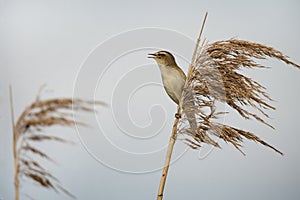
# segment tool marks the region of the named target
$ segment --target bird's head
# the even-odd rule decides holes
[[[148,54],[148,58],[152,58],[156,61],[158,65],[171,66],[176,65],[175,59],[173,55],[170,53],[166,51],[159,51],[155,53],[152,53]]]

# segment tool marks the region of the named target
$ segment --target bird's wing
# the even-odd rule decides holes
[[[164,87],[166,92],[169,97],[177,104],[179,103],[179,100],[178,95],[173,91],[175,90],[170,90],[169,88],[167,89],[165,85]]]

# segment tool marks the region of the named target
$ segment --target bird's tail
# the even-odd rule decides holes
[[[211,139],[207,134],[203,134],[203,128],[202,131],[200,131],[198,130],[198,126],[196,118],[196,114],[195,105],[193,101],[188,101],[190,102],[186,102],[182,107],[183,113],[185,114],[190,126],[190,129],[189,134],[198,142],[202,142],[210,144],[217,147],[220,147],[218,143]],[[197,148],[201,146],[199,145],[197,145]],[[207,131],[206,129],[205,131]]]
[[[197,123],[195,113],[194,106],[195,106],[193,101],[187,101],[189,102],[185,102],[185,103],[182,107],[183,112],[186,116],[190,126],[190,129],[193,131],[191,132],[196,132],[197,128]]]

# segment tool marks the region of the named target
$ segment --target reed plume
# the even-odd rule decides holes
[[[244,139],[252,140],[270,148],[280,154],[284,154],[277,149],[261,139],[253,133],[237,128],[225,124],[217,123],[215,119],[220,117],[226,113],[217,110],[216,103],[219,102],[225,103],[245,119],[254,119],[272,128],[274,127],[265,121],[269,116],[266,110],[273,110],[276,108],[270,104],[271,99],[264,86],[240,72],[240,68],[266,68],[266,66],[259,64],[256,60],[270,58],[275,58],[300,69],[299,65],[291,61],[279,51],[273,48],[261,44],[248,41],[234,39],[230,39],[207,44],[205,43],[197,49],[196,57],[191,66],[191,73],[187,78],[181,101],[182,105],[188,104],[192,101],[195,106],[189,108],[188,112],[194,113],[198,124],[197,130],[192,130],[191,127],[185,125],[187,120],[184,112],[182,118],[179,122],[178,132],[189,137],[185,139],[190,147],[198,149],[203,142],[216,147],[220,147],[219,143],[212,137],[220,138],[226,142],[230,143],[242,153],[241,146]]]
[[[93,105],[104,105],[104,103],[97,101],[88,101],[80,99],[60,98],[44,100],[40,100],[40,98],[36,98],[36,101],[31,104],[23,110],[15,125],[13,122],[13,136],[14,164],[15,169],[14,173],[15,193],[15,199],[19,200],[19,182],[21,178],[26,178],[36,183],[41,187],[54,190],[56,192],[62,192],[75,200],[75,196],[61,185],[59,179],[57,178],[43,166],[37,158],[40,157],[49,161],[55,161],[48,154],[35,146],[39,142],[48,142],[52,141],[64,143],[70,143],[71,141],[45,133],[46,129],[53,126],[72,127],[76,124],[81,125],[87,125],[82,122],[74,121],[72,111],[94,112]],[[12,111],[12,120],[14,123],[13,112],[13,108]],[[12,93],[10,93],[11,101],[12,106]]]
[[[252,140],[272,149],[283,156],[283,153],[254,134],[248,131],[222,123],[218,123],[216,119],[227,113],[222,110],[218,110],[217,105],[218,102],[224,103],[230,107],[246,120],[253,119],[272,128],[274,127],[265,121],[269,116],[266,110],[273,110],[276,108],[270,104],[271,98],[266,91],[266,88],[256,81],[241,73],[241,68],[266,68],[266,66],[258,63],[257,60],[272,58],[280,60],[299,69],[299,65],[293,62],[285,55],[273,48],[265,45],[248,41],[233,39],[219,41],[209,44],[205,40],[200,46],[200,40],[208,13],[206,12],[196,44],[183,91],[176,113],[164,166],[157,196],[157,200],[162,200],[167,175],[175,141],[179,135],[184,137],[184,139],[189,146],[194,149],[199,149],[203,143],[217,147],[221,147],[215,138],[220,138],[227,143],[230,143],[244,155],[245,155],[241,148],[244,139]],[[189,126],[188,117],[194,116],[197,123],[196,129]],[[184,113],[181,109],[184,108]]]

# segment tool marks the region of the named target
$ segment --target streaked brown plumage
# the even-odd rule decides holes
[[[170,53],[166,51],[159,51],[157,52],[152,54],[148,54],[148,58],[153,58],[157,63],[160,69],[161,73],[162,81],[166,92],[171,99],[177,104],[179,104],[179,103],[185,83],[186,77],[185,73],[182,70],[177,64],[173,55]],[[187,116],[190,126],[192,130],[196,130],[197,128],[197,124],[196,122],[194,113],[186,112],[185,113]],[[182,105],[183,111],[184,113],[185,108],[188,108],[193,105]]]

